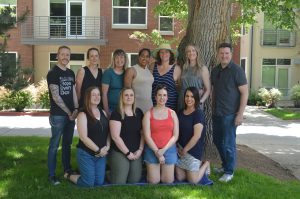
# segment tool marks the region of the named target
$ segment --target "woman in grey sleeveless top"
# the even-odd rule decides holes
[[[194,45],[190,44],[185,47],[186,60],[183,66],[183,69],[182,74],[180,80],[180,89],[178,103],[178,111],[184,108],[184,93],[187,87],[196,87],[199,91],[201,97],[200,98],[200,106],[203,110],[203,104],[208,97],[210,93],[211,89],[210,78],[208,69],[203,63],[199,54],[200,53],[199,48]]]

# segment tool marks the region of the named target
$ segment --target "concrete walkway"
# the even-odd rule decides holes
[[[246,145],[250,147],[272,159],[277,162],[284,167],[292,171],[292,172],[300,181],[300,121],[284,121],[266,113],[262,110],[256,107],[247,107],[244,116],[245,117],[244,124],[238,128],[237,133],[237,143],[240,144]]]
[[[256,107],[247,107],[245,113],[245,120],[242,126],[238,127],[237,134],[237,143],[249,146],[250,147],[272,159],[280,164],[284,167],[292,171],[292,172],[300,181],[300,121],[283,121],[268,114],[267,114],[262,110]],[[18,135],[25,136],[45,136],[49,137],[51,135],[50,126],[48,121],[48,117],[22,116],[0,116],[0,136],[14,136]],[[75,130],[75,136],[78,136],[76,129]]]

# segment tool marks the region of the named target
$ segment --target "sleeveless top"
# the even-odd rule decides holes
[[[155,119],[153,115],[153,107],[150,111],[150,122],[151,136],[154,142],[159,149],[163,148],[169,141],[171,138],[173,134],[173,130],[174,126],[173,120],[171,115],[171,111],[172,110],[168,109],[168,116],[166,119],[158,120],[160,119]]]
[[[99,67],[98,70],[98,74],[96,78],[93,75],[87,66],[83,67],[83,68],[85,72],[84,77],[82,82],[81,91],[81,95],[79,101],[79,106],[80,108],[83,107],[85,92],[89,87],[94,86],[99,87],[101,92],[102,71]]]
[[[203,81],[201,78],[193,68],[193,67],[188,66],[187,70],[183,71],[183,72],[181,76],[181,82],[179,95],[178,102],[178,111],[179,111],[184,108],[184,93],[187,88],[192,86],[197,88],[198,90],[203,89]]]
[[[134,89],[135,95],[135,99],[136,107],[139,107],[144,113],[150,109],[153,105],[151,97],[152,85],[154,80],[153,76],[147,66],[145,69],[144,69],[138,65],[133,65],[135,66],[131,66],[135,69],[136,73],[136,76],[133,81],[132,84],[132,88]]]
[[[166,103],[166,107],[170,108],[176,111],[178,94],[176,88],[176,83],[173,76],[175,68],[175,63],[172,67],[166,74],[162,75],[159,74],[156,63],[153,70],[154,83],[153,81],[152,88],[152,97],[153,105],[156,105],[155,95],[155,91],[158,84],[161,84],[166,86],[167,87],[168,95],[168,99]]]
[[[100,118],[100,120],[97,120],[94,122],[87,120],[87,135],[99,148],[100,149],[105,146],[106,146],[107,139],[109,132],[109,125],[108,120],[101,109],[99,110],[101,115]],[[77,147],[82,149],[84,150],[93,156],[94,156],[94,151],[89,148],[79,139],[79,143],[78,143]]]

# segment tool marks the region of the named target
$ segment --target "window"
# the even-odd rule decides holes
[[[0,61],[0,77],[2,77],[2,73],[4,76],[4,74],[9,73],[9,68],[13,66],[17,67],[17,62],[18,58],[17,56],[17,52],[6,52],[8,53],[4,53],[2,54],[1,52]]]
[[[291,32],[287,30],[283,30],[277,29],[272,25],[270,21],[268,21],[265,17],[264,22],[264,29],[261,30],[261,45],[266,46],[287,46],[291,47],[295,46],[296,43],[295,40],[296,37],[295,32]]]
[[[174,18],[170,16],[164,16],[160,15],[159,18],[159,30],[162,35],[174,35]]]
[[[66,4],[65,0],[50,0],[50,35],[51,37],[55,37],[64,38],[66,35]]]
[[[11,11],[10,13],[10,17],[9,18],[8,16],[6,21],[4,17],[3,16],[4,20],[0,22],[2,23],[0,24],[4,23],[2,24],[6,23],[9,24],[13,23],[13,25],[16,21],[17,15],[17,0],[0,0],[0,9],[2,10],[6,8],[4,7],[10,7]],[[16,23],[15,26],[17,25]]]
[[[283,96],[288,96],[289,86],[289,76],[291,63],[291,59],[274,59],[276,58],[268,59],[266,58],[262,60],[262,86],[268,88],[277,88],[282,92]]]
[[[245,73],[246,73],[246,59],[244,58],[240,60],[240,65]]]
[[[147,0],[112,0],[112,7],[113,15],[112,13],[113,21],[113,28],[142,28],[144,29],[148,27],[146,27],[147,5]]]
[[[75,74],[77,74],[78,69],[84,66],[85,64],[85,54],[79,53],[72,53],[70,57],[70,61],[69,63],[70,69],[74,71]],[[49,67],[50,69],[56,65],[57,61],[57,53],[50,53],[50,60]]]
[[[138,64],[138,53],[127,53],[128,59],[128,64],[130,67],[134,65]]]

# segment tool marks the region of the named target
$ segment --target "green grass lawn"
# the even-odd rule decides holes
[[[266,112],[271,114],[274,115],[274,116],[284,120],[299,120],[300,118],[300,111],[294,111],[285,109],[277,108],[270,108],[272,109],[267,109]]]
[[[57,199],[62,198],[101,198],[108,199],[112,198],[121,199],[133,198],[144,199],[153,199],[160,198],[173,199],[177,198],[196,199],[226,199],[230,198],[245,199],[270,199],[285,199],[300,198],[300,185],[299,181],[280,181],[270,177],[240,169],[236,171],[233,181],[227,184],[219,183],[217,180],[219,176],[212,175],[212,179],[215,183],[214,185],[205,187],[189,185],[167,186],[161,186],[157,185],[153,186],[117,186],[90,188],[78,188],[64,179],[59,186],[53,186],[48,183],[47,178],[47,149],[49,138],[33,137],[0,137],[0,198],[53,198]],[[57,170],[58,176],[62,176],[61,160],[59,151]],[[73,165],[76,165],[75,157],[75,147],[73,149]],[[73,145],[77,143],[77,137]]]

